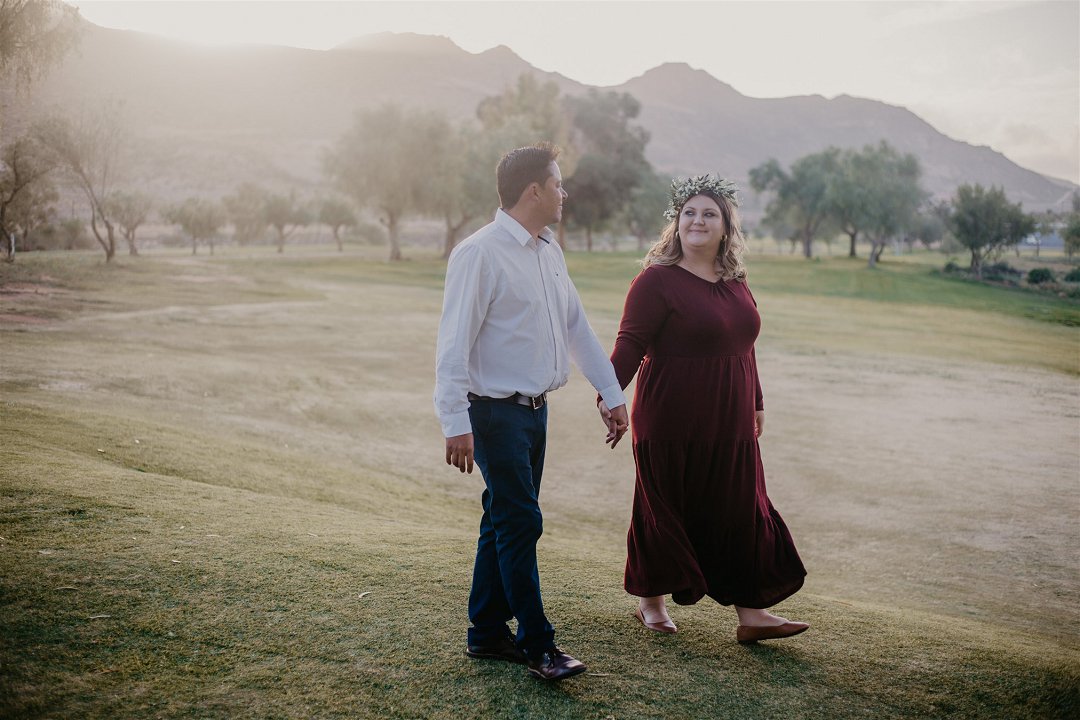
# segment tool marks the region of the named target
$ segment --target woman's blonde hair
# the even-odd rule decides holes
[[[716,259],[721,280],[744,280],[747,274],[742,258],[746,245],[737,210],[732,202],[727,198],[709,191],[703,191],[693,196],[703,195],[712,199],[718,204],[725,230]],[[678,219],[682,209],[681,204],[675,216],[663,230],[658,241],[652,246],[642,261],[643,268],[653,265],[675,265],[683,258],[683,252],[678,231]]]

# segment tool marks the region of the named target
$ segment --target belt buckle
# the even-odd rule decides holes
[[[544,394],[529,398],[530,404],[532,410],[536,410],[542,408],[545,402]]]

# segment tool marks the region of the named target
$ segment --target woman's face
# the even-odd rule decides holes
[[[698,195],[689,199],[682,208],[679,216],[678,229],[684,251],[699,249],[704,251],[709,250],[716,255],[726,231],[718,202],[706,195]]]

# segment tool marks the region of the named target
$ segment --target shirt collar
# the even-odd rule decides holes
[[[496,210],[494,222],[500,227],[508,231],[517,242],[523,247],[532,239],[532,235],[517,221],[502,209],[500,208]],[[540,232],[538,237],[546,243],[552,243],[554,236],[549,228],[546,227]]]

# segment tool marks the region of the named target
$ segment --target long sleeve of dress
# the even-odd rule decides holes
[[[611,359],[621,387],[625,388],[633,378],[653,341],[662,329],[670,312],[670,306],[666,298],[661,275],[646,268],[631,284],[625,302],[623,315]]]
[[[751,349],[751,359],[753,367],[755,386],[755,409],[758,411],[764,411],[763,400],[763,395],[761,387],[760,378],[756,361],[756,349]]]

